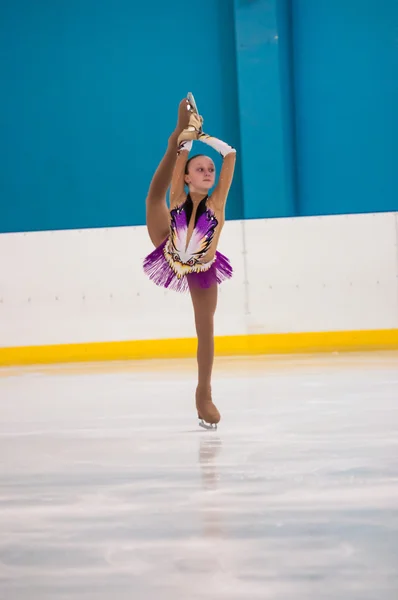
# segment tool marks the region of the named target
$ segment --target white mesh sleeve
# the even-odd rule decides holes
[[[198,138],[198,140],[210,146],[217,151],[224,157],[228,154],[232,153],[237,151],[236,150],[223,141],[204,133],[201,133]]]

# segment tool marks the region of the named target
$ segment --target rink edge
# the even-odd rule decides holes
[[[78,362],[155,359],[164,358],[181,358],[196,356],[196,338],[184,338],[179,339],[144,340],[48,345],[0,348],[0,366]],[[319,332],[302,333],[263,334],[215,337],[215,351],[218,356],[260,355],[269,354],[317,352],[333,352],[398,349],[398,329],[386,330]]]

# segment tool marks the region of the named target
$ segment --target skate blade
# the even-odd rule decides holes
[[[199,112],[193,95],[192,92],[188,92],[187,97],[189,103],[194,112],[196,112],[199,116]]]
[[[199,426],[207,430],[217,430],[217,424],[209,424],[203,421],[203,419],[199,421]]]

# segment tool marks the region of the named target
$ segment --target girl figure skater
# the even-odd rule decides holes
[[[189,291],[193,305],[198,343],[197,349],[198,383],[196,390],[196,407],[201,427],[216,428],[221,416],[212,400],[211,379],[214,357],[214,316],[216,308],[219,284],[232,276],[232,268],[228,259],[217,250],[220,234],[225,221],[225,207],[235,168],[236,150],[224,142],[202,132],[203,119],[198,113],[191,94],[179,104],[177,127],[169,138],[167,150],[152,179],[146,201],[146,216],[148,233],[156,249],[144,259],[144,270],[153,282],[159,286],[181,292]],[[210,197],[209,192],[215,181],[215,166],[211,158],[201,153],[187,159],[194,141],[199,141],[212,147],[222,155],[223,161],[218,183]],[[170,186],[170,208],[166,207],[166,193]]]

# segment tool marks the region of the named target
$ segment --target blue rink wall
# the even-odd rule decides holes
[[[161,157],[175,123],[177,102],[190,90],[194,91],[205,120],[205,130],[237,147],[240,155],[226,213],[229,220],[345,213],[389,211],[398,210],[398,4],[397,0],[203,0],[198,4],[180,0],[133,3],[127,0],[34,0],[3,0],[0,4],[0,68],[2,91],[0,98],[0,232],[8,232],[143,225],[145,218],[144,200],[153,171]]]

